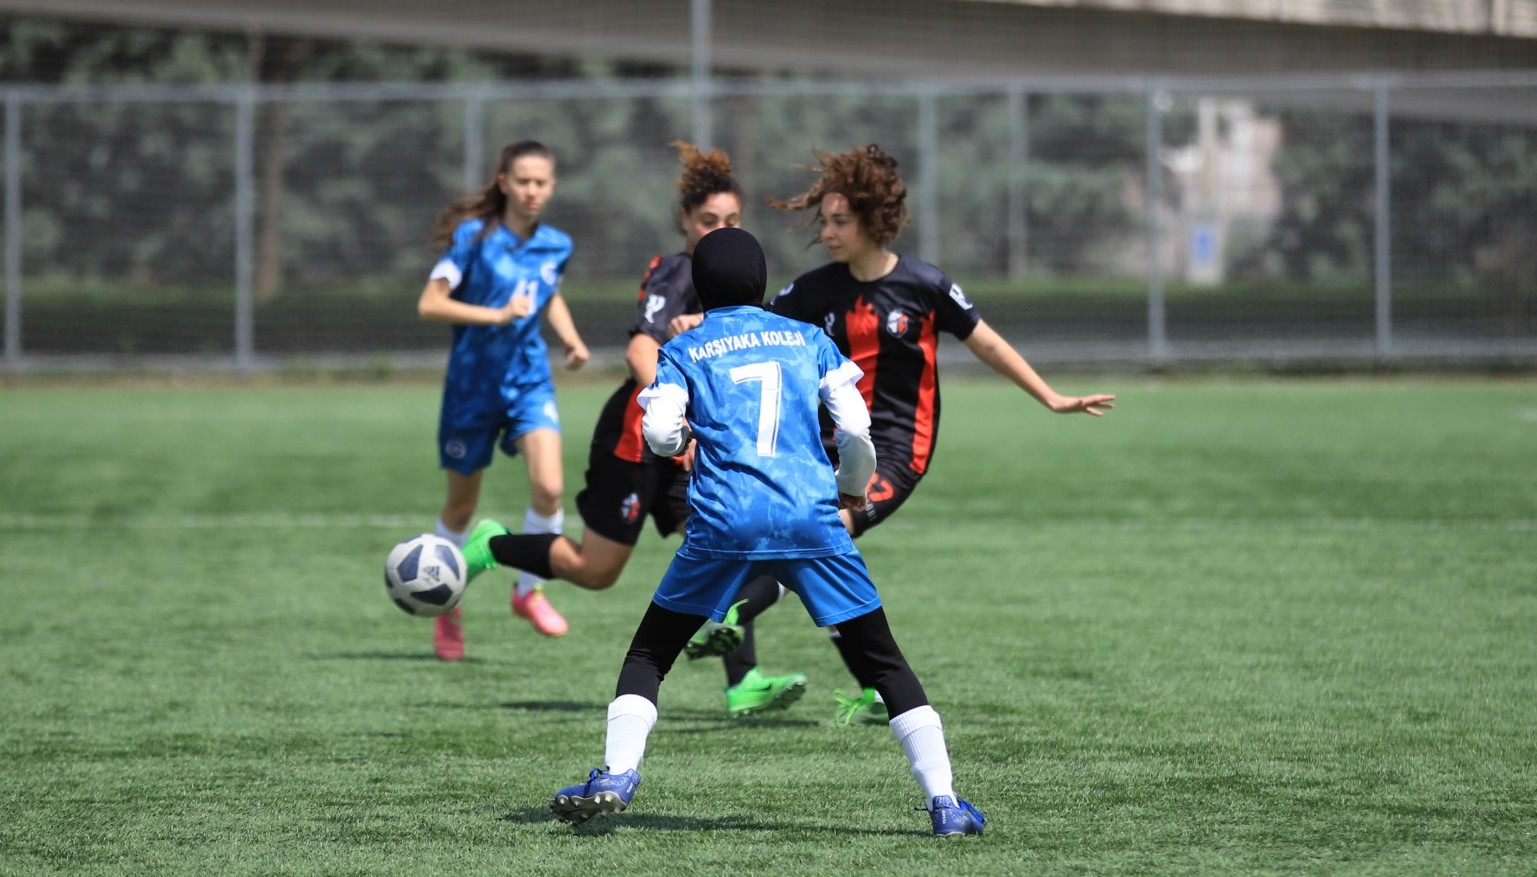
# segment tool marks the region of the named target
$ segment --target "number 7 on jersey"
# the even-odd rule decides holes
[[[766,361],[730,368],[729,375],[734,383],[760,382],[757,441],[756,445],[757,453],[764,457],[776,456],[777,435],[781,412],[781,373],[779,363],[774,361]]]

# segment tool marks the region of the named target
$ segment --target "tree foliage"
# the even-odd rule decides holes
[[[1389,126],[1391,246],[1394,278],[1458,287],[1481,285],[1494,289],[1506,308],[1529,308],[1537,293],[1537,249],[1529,245],[1537,236],[1537,133],[1521,128],[1393,118]],[[1317,112],[1282,113],[1286,141],[1272,166],[1283,190],[1283,208],[1268,240],[1242,267],[1250,274],[1274,273],[1299,282],[1370,276],[1376,223],[1373,121],[1370,116]]]

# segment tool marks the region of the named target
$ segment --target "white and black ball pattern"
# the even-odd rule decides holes
[[[456,545],[448,540],[433,534],[422,534],[400,542],[390,551],[386,564],[384,581],[388,597],[403,611],[418,617],[433,617],[447,613],[455,607],[463,595],[466,583],[464,558]]]

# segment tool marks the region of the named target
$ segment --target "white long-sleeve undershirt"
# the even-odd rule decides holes
[[[869,435],[871,419],[863,398],[854,383],[846,382],[823,390],[821,396],[835,424],[834,439],[839,455],[837,477],[839,493],[852,496],[865,496],[867,486],[876,466],[876,452]]]
[[[686,388],[675,384],[658,384],[643,390],[636,399],[645,410],[642,422],[643,435],[653,452],[660,456],[668,457],[677,456],[685,450],[691,435],[686,423],[685,414],[689,397]]]

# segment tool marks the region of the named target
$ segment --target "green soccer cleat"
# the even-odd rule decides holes
[[[890,719],[886,704],[878,699],[875,689],[866,688],[858,698],[850,698],[843,696],[841,690],[834,692],[838,705],[834,723],[837,727],[846,727],[857,721],[864,724],[888,724]]]
[[[507,527],[491,519],[485,519],[478,523],[471,531],[460,549],[466,563],[466,585],[483,572],[498,566],[489,546],[489,541],[494,537],[510,533]]]
[[[807,680],[805,674],[795,673],[779,676],[765,676],[755,667],[736,685],[725,689],[728,716],[735,718],[741,718],[761,712],[785,709],[799,699],[805,692]]]
[[[743,626],[739,626],[737,608],[747,601],[744,600],[732,605],[725,616],[723,622],[706,621],[685,646],[684,653],[689,661],[709,657],[726,657],[734,654],[740,649],[745,633]]]

